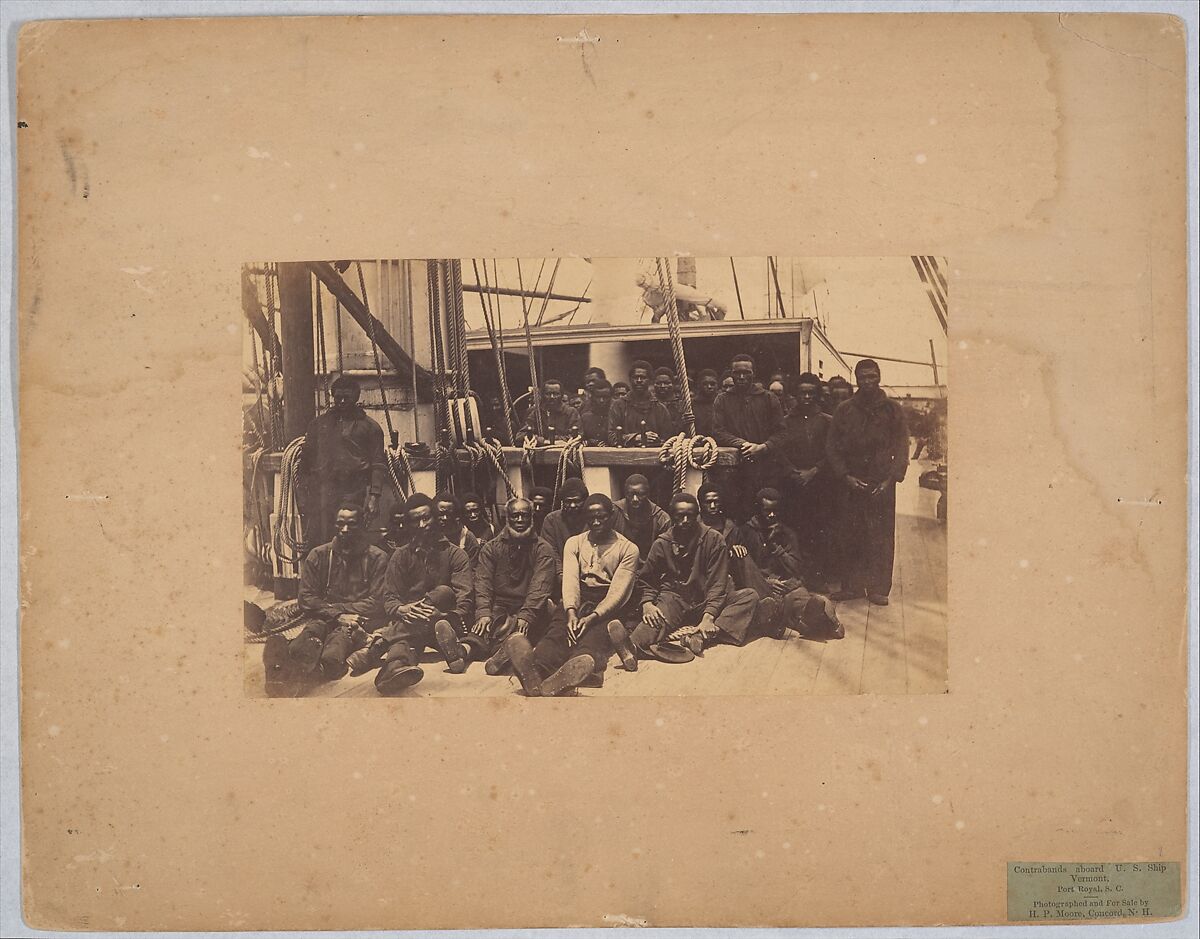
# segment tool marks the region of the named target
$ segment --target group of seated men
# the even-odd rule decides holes
[[[264,650],[267,692],[273,696],[297,694],[310,683],[377,671],[374,684],[381,695],[397,695],[422,680],[421,656],[432,647],[451,674],[462,674],[475,661],[490,675],[514,674],[526,696],[553,696],[602,685],[609,659],[615,654],[621,669],[637,672],[639,659],[686,663],[717,642],[739,646],[759,637],[786,639],[791,632],[822,640],[845,636],[833,603],[818,591],[794,531],[782,521],[780,492],[768,488],[756,493],[754,517],[739,525],[726,516],[720,489],[706,483],[697,494],[676,492],[665,511],[650,501],[647,478],[635,474],[626,480],[621,500],[588,491],[579,478],[562,484],[557,509],[545,488],[508,500],[499,531],[492,531],[476,497],[467,497],[470,518],[463,515],[463,500],[449,493],[413,495],[398,512],[381,547],[371,544],[363,506],[355,501],[337,508],[332,541],[313,548],[303,561],[298,598],[300,633],[293,639],[271,636]]]

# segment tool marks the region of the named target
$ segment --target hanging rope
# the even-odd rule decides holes
[[[412,261],[403,261],[405,276],[405,310],[408,324],[409,352],[413,366],[411,370],[412,384],[411,390],[413,413],[413,427],[414,441],[420,443],[419,414],[418,375],[415,336],[415,323],[413,311]]]
[[[488,286],[489,290],[481,289],[479,295],[482,313],[490,344],[496,364],[502,399],[504,428],[507,432],[507,440],[514,441],[514,432],[510,412],[512,404],[508,384],[503,353],[490,311],[491,301],[490,285],[487,285],[487,261],[484,259],[484,271],[482,279],[476,261],[472,258],[472,263],[477,282],[481,288]],[[485,292],[487,297],[485,302]]]
[[[524,294],[523,280],[519,258],[517,263],[519,287],[521,291],[523,328],[527,352],[534,417],[533,426],[539,437],[544,436],[544,430],[541,410],[540,387],[537,371],[529,319],[529,309],[527,299]],[[537,283],[540,283],[541,269],[539,269]],[[545,259],[542,260],[542,269],[545,264]]]
[[[669,260],[664,258],[655,258],[660,285],[668,300],[666,318],[676,372],[679,376],[684,408],[682,416],[685,430],[664,443],[659,454],[660,463],[672,466],[675,491],[682,491],[685,486],[688,467],[704,471],[716,464],[718,452],[714,438],[696,435],[692,396],[687,377],[687,367],[679,321],[678,307]]]
[[[668,439],[661,447],[658,457],[660,463],[671,466],[673,474],[674,493],[686,489],[687,471],[689,467],[704,471],[716,464],[719,452],[717,443],[713,438],[705,436],[689,436],[682,433]]]
[[[582,476],[583,464],[583,437],[577,436],[567,441],[560,452],[553,491],[552,504],[556,503],[558,494],[566,479],[569,466],[574,465],[579,469]]]
[[[281,457],[278,501],[273,533],[273,548],[281,566],[289,563],[294,569],[298,568],[304,546],[303,527],[297,499],[297,484],[299,477],[299,466],[305,438],[301,435],[286,446]]]
[[[683,414],[684,428],[689,437],[695,434],[695,419],[690,387],[687,377],[687,366],[679,323],[678,308],[669,260],[662,258],[655,258],[660,284],[668,298],[666,316],[672,352],[676,373],[679,377],[684,407]]]
[[[355,262],[361,297],[368,324],[368,332],[371,343],[373,358],[381,400],[388,432],[388,438],[389,444],[393,438],[394,432],[376,337],[375,324],[375,319],[370,310],[361,261]],[[379,283],[380,289],[382,294],[382,283]]]
[[[315,314],[314,319],[316,362],[318,374],[320,378],[320,384],[317,390],[317,407],[327,409],[331,406],[331,397],[323,315],[322,294],[322,285],[316,277],[312,274],[311,281],[315,287]]]
[[[277,266],[268,262],[264,269],[265,288],[271,341],[270,345],[269,368],[264,374],[268,385],[268,399],[271,415],[272,441],[274,447],[282,446],[284,437],[283,414],[283,403],[276,387],[275,375],[282,372],[282,355],[279,343],[276,315],[278,311],[275,286],[277,275]]]
[[[335,313],[335,337],[337,360],[337,366],[339,375],[343,373],[344,369],[342,335],[342,307],[340,299],[335,297],[336,308]]]
[[[471,385],[467,344],[467,335],[462,285],[461,259],[453,259],[450,263],[453,328],[456,337],[458,370],[460,379],[459,397],[467,397],[471,390]]]
[[[491,461],[499,478],[503,483],[508,495],[508,499],[514,498],[517,494],[508,477],[506,463],[502,447],[485,440],[480,445],[483,452]]]

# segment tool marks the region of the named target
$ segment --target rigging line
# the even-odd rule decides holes
[[[540,390],[529,321],[529,309],[526,303],[526,298],[522,295],[522,310],[523,328],[527,354],[533,410],[536,430],[539,437],[544,436],[544,432],[541,408]],[[524,292],[519,258],[518,261],[518,273],[520,289]],[[544,269],[546,259],[542,258],[542,269]],[[540,282],[541,270],[539,269],[538,281]]]
[[[774,256],[768,256],[768,262],[774,283],[775,291],[778,307],[779,318],[786,318],[787,314],[783,301],[776,260]]]
[[[475,259],[471,259],[477,282],[482,286],[489,287],[487,304],[484,300],[485,291],[480,291],[480,300],[485,324],[496,365],[501,391],[504,423],[510,442],[513,438],[513,430],[509,413],[511,402],[506,375],[505,365],[493,321],[488,309],[492,299],[487,274],[487,262],[485,258],[482,279]]]
[[[420,442],[419,419],[419,400],[417,379],[418,371],[415,338],[415,330],[412,271],[412,261],[406,258],[403,262],[405,281],[405,309],[407,320],[409,344],[409,352],[413,365],[411,370],[412,386],[411,392],[412,398],[413,430],[415,442]],[[412,478],[410,472],[410,483]]]
[[[370,309],[361,261],[355,261],[355,265],[359,282],[361,297],[368,324],[368,330],[381,399],[383,409],[388,432],[388,440],[391,441],[394,433],[380,359],[375,330],[375,318]]]
[[[732,256],[729,258],[733,277],[735,291],[738,303],[740,318],[745,321],[745,316],[743,304],[734,258]]]
[[[934,272],[932,256],[920,256],[921,261],[929,275],[929,281],[933,289],[938,296],[944,311],[949,315],[948,297],[938,282],[938,277]]]

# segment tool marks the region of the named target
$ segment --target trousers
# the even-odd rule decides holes
[[[890,593],[893,575],[895,542],[895,484],[888,484],[881,493],[873,496],[855,492],[846,492],[842,500],[839,522],[842,550],[841,556],[843,588],[886,596]]]
[[[431,616],[400,620],[393,620],[381,631],[388,646],[383,659],[389,662],[399,662],[404,665],[417,665],[421,654],[429,647],[437,647],[433,624],[443,619],[450,623],[461,639],[465,634],[465,624],[455,611],[456,599],[453,589],[448,586],[438,586],[428,592],[424,599],[439,611]]]
[[[368,632],[359,626],[352,630],[340,625],[334,620],[326,620],[314,618],[301,619],[302,627],[301,632],[289,643],[289,647],[299,647],[305,639],[315,637],[323,644],[319,662],[322,668],[328,674],[335,674],[344,667],[347,659],[352,653],[366,645]]]
[[[634,630],[630,637],[637,653],[645,654],[651,645],[664,641],[676,630],[684,626],[695,626],[702,617],[704,604],[691,604],[676,593],[665,590],[654,603],[659,608],[667,622],[666,627],[654,627],[642,620]],[[741,646],[751,638],[751,630],[759,600],[758,594],[751,588],[739,588],[730,592],[723,607],[714,620],[719,632],[715,641]]]
[[[509,611],[494,620],[486,636],[479,636],[467,631],[463,638],[464,644],[468,647],[470,660],[476,661],[486,660],[502,648],[506,639],[513,633],[517,624],[517,611]],[[533,619],[528,623],[527,638],[535,647],[547,631],[550,626],[554,604],[548,600],[536,609]]]
[[[591,655],[595,663],[595,672],[603,673],[607,666],[607,662],[613,651],[607,628],[607,623],[614,619],[627,620],[637,607],[632,598],[624,607],[601,620],[594,621],[576,641],[572,642],[568,633],[565,609],[559,609],[551,619],[546,634],[534,645],[534,664],[543,678],[547,678],[570,659],[581,654]],[[581,604],[577,612],[580,617],[590,614],[607,593],[607,589],[581,587]]]

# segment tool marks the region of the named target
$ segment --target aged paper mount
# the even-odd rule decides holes
[[[1005,924],[1011,863],[1179,863],[1186,879],[1186,69],[1182,23],[1167,16],[414,17],[32,23],[20,33],[17,114],[21,481],[21,678],[24,916],[48,929],[282,929],[600,925]],[[901,257],[946,257],[955,289],[948,364],[955,377],[948,561],[949,694],[526,701],[522,698],[361,702],[251,699],[243,694],[240,565],[231,562],[241,523],[238,375],[242,352],[239,268],[248,258]],[[873,889],[847,886],[866,864]]]

